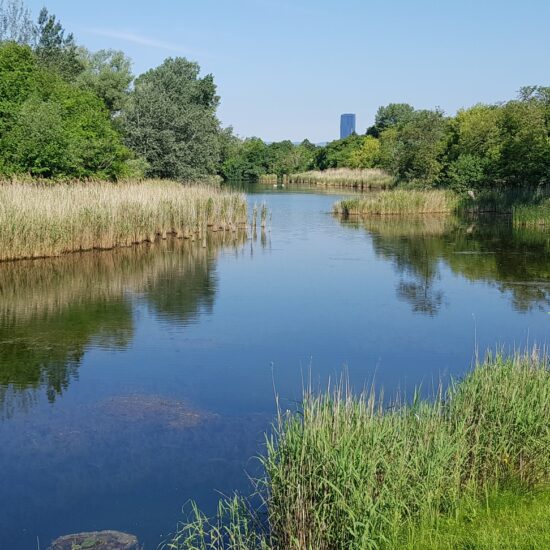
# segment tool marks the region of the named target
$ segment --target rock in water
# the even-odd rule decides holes
[[[99,532],[86,532],[62,536],[52,542],[48,550],[140,550],[137,538],[132,535],[116,531],[101,531]]]

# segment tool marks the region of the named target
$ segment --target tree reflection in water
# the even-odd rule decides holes
[[[482,281],[495,286],[503,293],[509,294],[513,308],[520,313],[536,309],[547,310],[550,306],[550,237],[549,232],[514,228],[508,218],[502,217],[463,219],[451,216],[426,216],[416,218],[384,217],[373,217],[360,220],[343,220],[344,224],[357,228],[365,229],[372,239],[373,248],[377,256],[391,262],[400,277],[397,287],[397,296],[411,305],[413,312],[435,316],[445,302],[444,291],[437,286],[443,266],[471,281]]]
[[[85,352],[92,347],[103,349],[125,349],[131,341],[133,334],[133,302],[143,299],[157,316],[183,326],[212,307],[216,290],[215,261],[217,253],[223,246],[241,247],[246,236],[242,233],[218,232],[209,236],[206,246],[186,240],[170,239],[152,244],[106,251],[72,254],[58,258],[4,263],[0,265],[0,416],[9,416],[19,408],[28,408],[44,390],[50,403],[67,389],[71,381],[78,377],[78,370]]]

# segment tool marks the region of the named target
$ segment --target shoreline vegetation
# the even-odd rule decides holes
[[[243,548],[256,549],[334,549],[451,548],[456,541],[480,540],[480,548],[495,549],[505,534],[514,548],[533,548],[550,538],[547,522],[548,484],[550,480],[550,433],[547,422],[550,411],[550,374],[548,358],[536,351],[510,356],[490,353],[483,362],[478,362],[462,380],[451,383],[446,391],[440,388],[433,399],[423,400],[417,392],[408,403],[398,398],[390,404],[372,388],[358,397],[344,384],[320,394],[306,392],[299,411],[279,412],[277,423],[267,441],[265,456],[261,459],[266,475],[255,484],[264,505],[256,512],[248,500],[237,495],[220,501],[216,517],[208,518],[193,504],[188,521],[181,524],[166,548],[207,550]],[[537,529],[528,529],[521,522],[537,511]],[[506,521],[506,525],[495,524],[493,509]],[[480,528],[472,534],[472,521]]]
[[[366,194],[359,197],[347,198],[336,202],[333,206],[333,213],[343,217],[360,217],[394,215],[455,214],[481,214],[486,213],[510,215],[515,226],[535,229],[550,225],[550,201],[548,189],[539,189],[529,192],[523,191],[519,197],[516,192],[504,191],[468,195],[444,189],[429,189],[425,190],[401,188],[397,188],[373,194]]]
[[[289,174],[279,179],[276,174],[270,174],[264,175],[259,178],[260,183],[279,183],[317,185],[323,185],[329,187],[335,187],[361,189],[390,189],[395,183],[394,178],[383,170],[374,168],[369,169],[331,168],[324,170],[314,170]]]
[[[387,215],[428,214],[438,214],[454,212],[458,208],[460,200],[460,196],[450,191],[436,190],[418,190],[397,189],[373,194],[368,194],[364,196],[344,199],[333,204],[333,213],[344,216]]]
[[[186,186],[173,181],[147,180],[138,182],[107,183],[101,182],[54,184],[0,183],[0,261],[58,256],[71,252],[122,247],[169,237],[205,240],[207,231],[236,231],[247,224],[247,203],[243,194],[229,191],[224,191],[205,185]]]

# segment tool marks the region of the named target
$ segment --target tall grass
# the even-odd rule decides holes
[[[247,210],[245,197],[241,194],[218,190],[210,186],[184,186],[175,182],[153,180],[136,183],[70,183],[50,185],[19,183],[0,183],[0,260],[56,256],[69,252],[94,249],[105,249],[164,238],[169,234],[186,238],[203,237],[207,227],[214,229],[233,229],[246,222]]]
[[[382,189],[391,187],[394,183],[394,178],[390,175],[380,169],[359,169],[339,168],[337,169],[317,170],[293,174],[288,175],[288,182],[292,183],[311,184],[340,187],[349,187],[365,189],[375,188]]]
[[[513,208],[513,221],[516,226],[529,228],[546,227],[550,226],[550,199],[545,199],[547,200],[537,205],[518,205]]]
[[[460,201],[459,196],[450,191],[438,190],[431,190],[427,191],[396,189],[359,197],[345,199],[338,202],[333,206],[334,213],[345,216],[354,215],[401,215],[435,213],[449,213],[456,210]]]
[[[322,395],[306,394],[300,412],[280,413],[275,432],[267,441],[267,453],[263,460],[266,478],[259,485],[264,495],[266,510],[263,526],[247,547],[229,544],[229,537],[218,537],[220,514],[212,525],[200,514],[180,528],[171,548],[221,549],[226,548],[271,548],[280,550],[391,549],[404,547],[418,528],[435,529],[440,520],[457,515],[466,502],[478,503],[487,492],[514,486],[528,489],[550,481],[550,372],[547,358],[534,353],[529,355],[490,356],[459,381],[427,402],[417,396],[408,404],[396,401],[388,408],[384,399],[373,390],[357,397],[344,385]],[[242,535],[243,523],[232,519],[232,525]],[[197,534],[197,518],[202,521]]]

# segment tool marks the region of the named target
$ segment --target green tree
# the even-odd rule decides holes
[[[0,0],[0,42],[11,41],[20,44],[25,44],[29,45],[33,44],[36,38],[37,30],[31,18],[30,13],[21,0]]]
[[[122,110],[129,94],[129,87],[133,79],[131,68],[132,62],[122,51],[108,50],[102,50],[92,53],[82,47],[79,51],[79,57],[85,69],[76,77],[76,83],[82,88],[90,91],[102,99],[109,111],[113,114]]]
[[[74,80],[78,74],[82,72],[84,66],[78,55],[77,47],[72,33],[67,34],[55,15],[49,13],[46,8],[42,8],[38,17],[36,53],[41,63],[46,67],[58,73],[64,78],[68,80]]]
[[[437,183],[443,167],[447,143],[446,139],[447,121],[441,111],[420,110],[415,112],[409,120],[402,125],[392,127],[381,133],[381,158],[383,166],[402,181],[419,181],[429,184]]]
[[[406,103],[391,103],[386,106],[379,107],[375,116],[375,125],[367,130],[367,134],[375,137],[379,136],[381,132],[389,128],[402,125],[408,122],[412,117],[415,111],[413,107]]]
[[[502,113],[499,121],[501,145],[501,153],[497,175],[500,180],[508,184],[517,186],[526,185],[538,185],[550,183],[550,130],[547,104],[542,99],[528,99],[523,101],[511,101],[502,106]]]
[[[359,150],[363,144],[364,136],[360,136],[356,134],[352,134],[346,138],[331,142],[317,152],[316,167],[320,169],[347,167],[351,165],[351,158],[355,151]]]
[[[67,82],[57,74],[44,68],[38,61],[29,47],[8,43],[0,47],[0,169],[5,173],[25,173],[45,177],[88,177],[115,178],[123,172],[125,162],[129,155],[128,150],[123,146],[119,135],[113,127],[106,109],[98,97]]]
[[[268,147],[260,138],[249,138],[242,141],[233,142],[231,152],[224,161],[221,167],[222,176],[227,180],[234,180],[255,181],[262,175],[267,174],[268,164]]]
[[[349,167],[352,168],[366,169],[376,167],[380,160],[380,144],[379,140],[370,135],[362,138],[362,142],[359,147],[351,152],[349,158]]]
[[[146,159],[150,166],[148,174],[152,176],[188,180],[215,173],[220,154],[219,123],[216,117],[216,109],[219,101],[212,75],[199,78],[199,65],[180,57],[166,59],[160,66],[145,73],[137,78],[122,115],[122,127],[125,133],[126,143],[137,155]]]

